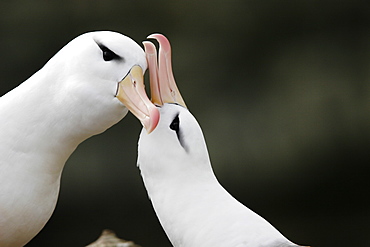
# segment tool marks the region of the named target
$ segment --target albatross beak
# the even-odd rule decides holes
[[[159,51],[159,57],[157,63],[157,55],[156,48],[154,44],[148,41],[144,41],[143,43],[145,50],[149,69],[150,83],[151,95],[153,103],[160,106],[166,103],[175,103],[180,105],[186,108],[186,105],[178,89],[173,75],[171,61],[171,48],[170,44],[168,40],[164,35],[158,34],[153,34],[147,37],[152,38],[157,40],[160,46]]]
[[[141,67],[136,65],[132,67],[128,75],[119,83],[116,97],[138,118],[148,133],[152,132],[158,124],[159,120],[159,111],[148,98],[145,91],[144,86],[143,71]]]

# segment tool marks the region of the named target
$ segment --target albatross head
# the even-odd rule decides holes
[[[127,113],[128,109],[139,119],[149,133],[155,128],[159,118],[158,111],[147,97],[144,88],[143,75],[147,67],[145,53],[139,45],[128,37],[118,33],[107,31],[100,31],[83,34],[79,36],[70,42],[64,47],[44,66],[43,71],[52,75],[54,82],[53,82],[56,91],[55,100],[62,102],[68,106],[70,111],[76,110],[76,107],[82,107],[81,120],[86,119],[92,123],[101,124],[101,131],[98,125],[96,128],[97,133],[103,131],[123,118]]]
[[[138,164],[142,172],[143,178],[147,172],[153,178],[157,173],[160,178],[169,177],[175,178],[179,175],[198,170],[199,168],[209,170],[211,169],[207,148],[200,126],[194,117],[188,110],[182,97],[178,89],[173,75],[171,63],[171,49],[170,44],[166,37],[160,34],[154,34],[147,37],[156,39],[160,45],[158,62],[156,49],[153,43],[147,41],[143,43],[144,45],[149,67],[151,95],[153,103],[158,106],[160,113],[160,119],[158,125],[150,135],[144,131],[140,134],[138,153]],[[173,176],[167,174],[171,172]]]
[[[167,103],[159,107],[160,115],[159,123],[153,132],[149,134],[144,131],[140,135],[138,152],[138,164],[144,176],[147,172],[154,176],[157,174],[161,177],[171,177],[176,178],[178,175],[192,173],[194,176],[194,171],[202,170],[211,168],[206,144],[200,126],[192,114],[185,108],[179,105]]]

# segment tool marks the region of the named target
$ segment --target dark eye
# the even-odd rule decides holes
[[[177,132],[178,134],[179,130],[179,126],[180,124],[179,117],[177,114],[176,117],[175,117],[170,125],[170,129],[171,129]]]
[[[187,151],[188,151],[187,146],[185,144],[184,139],[180,130],[180,124],[179,115],[176,115],[176,116],[171,123],[169,127],[176,132],[176,134],[181,146]]]
[[[110,61],[116,59],[120,59],[120,56],[119,56],[112,51],[110,49],[103,45],[99,44],[99,46],[102,51],[103,55],[103,59],[106,61]]]

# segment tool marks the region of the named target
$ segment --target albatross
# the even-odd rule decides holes
[[[221,246],[226,247],[299,247],[286,238],[266,220],[239,202],[220,185],[213,171],[202,131],[194,116],[188,110],[176,86],[171,67],[171,53],[169,41],[162,35],[155,34],[147,37],[157,39],[160,45],[158,67],[155,45],[148,41],[144,42],[149,67],[152,101],[159,107],[160,119],[157,127],[149,134],[145,131],[141,131],[138,147],[138,166],[151,202],[158,218],[172,245],[176,247],[192,247],[196,246],[209,247]]]
[[[80,143],[91,136],[101,133],[121,120],[130,109],[150,133],[158,122],[159,112],[147,97],[144,89],[143,74],[147,67],[145,51],[130,38],[119,33],[107,31],[99,31],[82,34],[66,45],[44,65],[41,69],[20,85],[0,98],[0,246],[5,247],[9,246],[14,247],[25,245],[41,230],[51,216],[57,202],[61,175],[65,162]]]

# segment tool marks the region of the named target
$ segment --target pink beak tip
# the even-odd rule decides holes
[[[154,107],[150,109],[150,115],[147,123],[143,123],[144,128],[146,129],[148,134],[150,134],[157,126],[159,122],[160,116],[159,109],[158,111],[157,107]]]
[[[150,35],[146,37],[149,39],[163,39],[161,38],[167,39],[163,34],[157,33],[152,33],[154,34],[150,34]]]
[[[152,42],[148,41],[144,41],[141,43],[143,43],[146,54],[150,55],[154,55],[156,54],[156,50],[155,46]]]
[[[169,40],[162,34],[156,33],[154,34],[152,34],[147,37],[149,39],[156,39],[160,45],[160,49],[164,49],[162,50],[166,53],[172,50],[171,49],[171,48]]]

